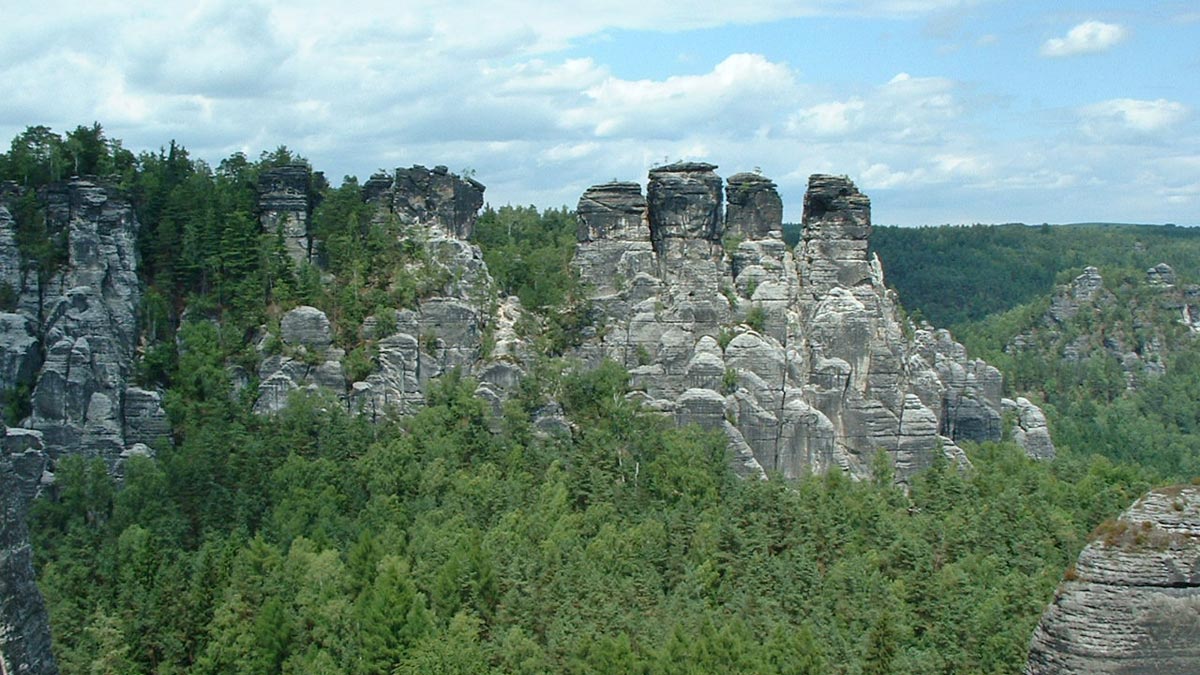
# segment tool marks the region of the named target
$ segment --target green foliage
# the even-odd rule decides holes
[[[132,461],[118,490],[101,464],[70,457],[59,464],[57,499],[40,501],[33,525],[39,570],[56,633],[55,647],[65,673],[103,667],[128,672],[319,672],[691,673],[1019,672],[1030,632],[1061,573],[1095,525],[1119,511],[1148,486],[1146,475],[1101,459],[1034,463],[1011,445],[989,444],[970,450],[975,469],[962,472],[942,461],[912,480],[907,494],[886,481],[855,483],[837,474],[787,483],[736,480],[728,473],[723,436],[678,428],[625,398],[629,375],[618,363],[584,371],[550,360],[537,367],[498,433],[471,381],[455,373],[428,386],[429,407],[395,425],[372,426],[327,397],[299,396],[278,417],[264,421],[231,404],[212,366],[220,358],[211,323],[184,325],[180,357],[198,378],[176,384],[196,400],[174,402],[182,437],[155,460]],[[576,427],[571,436],[537,439],[520,405],[537,406],[546,394],[559,398]]]
[[[748,311],[744,323],[753,330],[760,333],[764,332],[767,316],[763,307],[756,304]]]
[[[1118,267],[1142,271],[1161,262],[1171,264],[1184,281],[1197,281],[1189,276],[1200,258],[1200,231],[1190,228],[1131,225],[1066,225],[1033,227],[1017,224],[956,227],[948,226],[912,228],[875,226],[870,239],[871,250],[879,255],[889,285],[897,290],[901,300],[911,310],[917,310],[936,326],[953,328],[1032,301],[1050,291],[1063,273],[1090,265],[1103,268]]]

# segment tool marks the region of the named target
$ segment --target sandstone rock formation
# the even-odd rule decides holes
[[[1200,332],[1200,286],[1177,283],[1175,272],[1169,265],[1161,263],[1146,270],[1144,285],[1139,286],[1135,279],[1123,279],[1110,290],[1099,270],[1089,266],[1070,282],[1055,289],[1050,306],[1035,326],[1014,338],[1006,348],[1008,352],[1039,351],[1066,364],[1082,364],[1092,359],[1110,359],[1119,365],[1124,374],[1126,388],[1135,389],[1146,379],[1166,373],[1166,356]],[[1184,334],[1171,324],[1182,325],[1189,330]]]
[[[259,219],[263,232],[282,235],[287,254],[296,262],[308,262],[311,256],[311,238],[309,230],[309,221],[312,209],[311,191],[312,173],[308,165],[302,162],[264,170],[259,179]]]
[[[1142,497],[1116,521],[1100,526],[1063,582],[1033,635],[1025,674],[1046,675],[1073,673],[1105,674],[1200,673],[1200,486],[1182,486],[1154,490]]]
[[[13,674],[48,675],[58,672],[50,647],[50,635],[44,603],[36,585],[26,519],[29,503],[40,490],[48,459],[42,448],[40,432],[21,429],[5,429],[0,442],[0,671]]]
[[[258,374],[260,383],[254,410],[262,415],[277,412],[286,405],[291,392],[302,389],[331,391],[350,409],[375,417],[388,413],[410,414],[423,404],[425,383],[456,368],[480,380],[479,394],[496,405],[515,385],[523,371],[515,363],[523,346],[510,329],[522,312],[515,298],[497,303],[495,287],[478,248],[465,240],[473,231],[485,187],[470,178],[460,178],[442,167],[415,167],[397,169],[394,175],[376,174],[364,186],[364,198],[379,207],[379,218],[395,217],[402,227],[402,235],[421,243],[434,273],[446,279],[435,295],[421,299],[415,308],[395,310],[395,323],[384,328],[376,317],[369,317],[362,328],[374,342],[373,371],[364,379],[350,383],[343,367],[345,352],[332,346],[333,338],[329,319],[315,307],[298,307],[285,314],[280,323],[280,352],[268,353],[273,339],[265,333],[258,346],[263,357]],[[494,338],[495,354],[484,355],[484,336],[489,330]]]
[[[1001,432],[1001,373],[972,358],[945,331],[913,330],[902,324],[877,260],[868,258],[870,201],[845,177],[813,176],[806,197],[802,241],[793,255],[782,240],[782,206],[773,183],[756,174],[735,174],[723,189],[712,164],[687,162],[652,169],[645,198],[636,183],[608,183],[589,188],[580,199],[577,254],[574,263],[605,323],[597,338],[578,349],[579,356],[592,363],[611,357],[629,368],[636,397],[679,421],[726,431],[737,471],[747,476],[779,471],[785,478],[834,469],[865,477],[875,451],[885,449],[901,479],[932,462],[937,452],[965,462],[955,439],[999,439]],[[1048,436],[1032,430],[1039,455],[1052,454]]]
[[[134,443],[154,444],[165,441],[166,419],[157,394],[130,387],[137,336],[136,312],[142,299],[135,242],[138,224],[130,203],[111,188],[91,180],[77,179],[44,187],[38,197],[45,210],[47,230],[65,243],[61,264],[51,269],[40,269],[24,258],[15,244],[15,224],[6,205],[0,204],[0,280],[15,293],[13,310],[0,315],[0,386],[9,389],[23,386],[31,390],[32,413],[26,425],[43,433],[46,452],[53,458],[69,452],[101,457],[113,465]],[[134,428],[136,440],[126,439],[127,430]]]

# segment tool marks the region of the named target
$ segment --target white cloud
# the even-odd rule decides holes
[[[939,77],[914,77],[903,71],[865,96],[854,96],[842,101],[828,101],[812,104],[802,108],[789,117],[787,127],[789,133],[801,137],[809,136],[828,137],[868,134],[874,139],[902,143],[932,143],[954,129],[965,108],[956,95],[957,84],[950,79]]]
[[[1129,32],[1119,24],[1110,24],[1092,20],[1080,24],[1070,29],[1065,37],[1048,39],[1041,47],[1040,55],[1048,57],[1060,57],[1102,52],[1107,50],[1124,40]]]
[[[1165,134],[1190,117],[1190,108],[1181,103],[1164,99],[1146,100],[1119,98],[1104,101],[1086,106],[1079,111],[1081,129],[1092,138],[1114,140],[1140,138],[1151,138]]]
[[[792,98],[796,90],[795,75],[786,65],[771,62],[759,54],[733,54],[719,63],[707,74],[674,76],[661,80],[628,80],[611,77],[585,91],[586,99],[562,115],[562,123],[566,128],[583,129],[598,137],[616,137],[632,135],[676,136],[701,129],[717,133],[752,132],[773,120],[780,101]]]

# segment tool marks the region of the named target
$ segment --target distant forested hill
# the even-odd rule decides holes
[[[1018,224],[999,225],[949,226],[910,228],[877,225],[871,237],[871,249],[880,256],[888,285],[896,289],[905,308],[938,326],[955,327],[1014,307],[1050,292],[1056,282],[1065,282],[1089,264],[1105,270],[1126,269],[1142,271],[1163,261],[1174,267],[1181,283],[1196,283],[1200,269],[1200,228],[1143,225],[1087,224],[1029,226]]]

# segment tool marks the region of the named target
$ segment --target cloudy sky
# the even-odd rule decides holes
[[[884,0],[558,0],[403,0],[332,3],[308,0],[268,3],[253,0],[38,2],[0,1],[0,137],[10,139],[29,125],[46,124],[61,132],[96,120],[134,151],[155,149],[174,139],[211,164],[239,150],[252,155],[283,144],[308,158],[336,184],[347,173],[364,178],[378,169],[419,164],[474,170],[492,204],[574,205],[584,187],[615,178],[644,181],[647,169],[667,161],[698,158],[718,164],[723,175],[757,168],[780,184],[788,220],[799,220],[806,176],[815,172],[847,173],[873,199],[875,222],[893,224],[1114,221],[1200,224],[1200,7],[1193,1]]]

